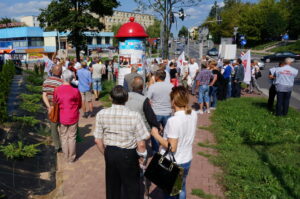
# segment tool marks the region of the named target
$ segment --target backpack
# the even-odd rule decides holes
[[[255,78],[257,79],[261,77],[262,76],[261,71],[257,71],[259,72],[255,72]]]

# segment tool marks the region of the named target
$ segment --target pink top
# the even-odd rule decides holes
[[[80,93],[78,89],[74,88],[70,85],[62,85],[58,87],[57,87],[54,92],[54,102],[59,104],[59,120],[61,124],[66,125],[71,125],[77,123],[79,120],[79,109],[81,108],[82,102]]]

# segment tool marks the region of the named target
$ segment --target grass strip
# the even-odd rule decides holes
[[[205,193],[202,189],[192,189],[192,195],[193,195],[197,196],[203,199],[215,199],[218,198],[213,195]]]
[[[273,198],[296,199],[300,198],[300,117],[300,113],[290,108],[288,116],[277,117],[267,110],[267,103],[266,99],[260,98],[240,98],[238,99],[232,99],[218,103],[218,108],[214,113],[212,117],[212,129],[218,142],[218,156],[212,161],[223,169],[223,178],[221,182],[226,189],[225,194],[228,199],[266,199]]]
[[[271,52],[275,52],[290,51],[296,53],[296,54],[300,54],[300,41],[299,41],[292,43],[287,43],[289,44],[285,45],[271,49]]]

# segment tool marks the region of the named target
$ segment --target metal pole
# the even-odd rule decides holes
[[[189,58],[190,56],[190,43],[189,39],[190,35],[189,28],[188,30],[188,39],[187,37],[188,41],[188,46],[187,44],[188,47],[187,52]]]
[[[201,61],[203,54],[203,39],[201,35],[199,46],[199,58]]]

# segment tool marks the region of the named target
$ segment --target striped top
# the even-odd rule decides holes
[[[53,99],[54,90],[57,86],[58,87],[63,84],[63,80],[57,77],[53,76],[52,76],[50,77],[49,77],[45,80],[43,84],[42,91],[47,93],[47,95],[50,105],[52,105]]]

